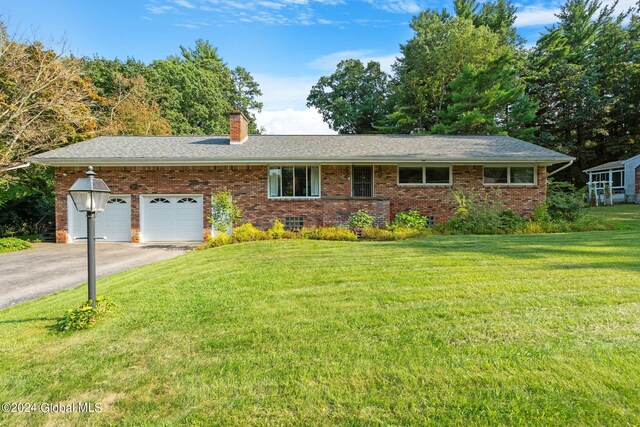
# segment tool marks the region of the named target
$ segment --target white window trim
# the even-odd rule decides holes
[[[267,198],[273,200],[309,200],[320,199],[322,195],[322,174],[321,165],[311,164],[271,164],[267,166]],[[270,196],[269,179],[270,169],[276,167],[280,168],[285,167],[318,167],[318,196]],[[282,195],[282,178],[280,181],[280,191]],[[295,169],[294,174],[295,176]]]
[[[453,183],[453,178],[452,165],[432,164],[398,164],[397,167],[397,174],[396,174],[398,186],[417,187],[451,187]],[[449,169],[449,183],[426,183],[426,168],[432,168],[437,167],[441,168],[448,167]],[[422,183],[401,183],[399,180],[399,170],[401,167],[414,168],[422,167]]]
[[[483,181],[483,185],[489,187],[534,187],[538,185],[538,170],[537,165],[533,164],[519,164],[517,165],[497,164],[495,165],[483,165],[482,173]],[[511,167],[528,167],[533,168],[533,176],[534,180],[533,183],[511,183]],[[483,180],[485,179],[484,170],[485,167],[494,168],[507,168],[507,183],[487,183]]]

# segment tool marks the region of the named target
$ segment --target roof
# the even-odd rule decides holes
[[[88,140],[30,157],[33,162],[54,166],[93,165],[171,165],[248,164],[275,162],[397,163],[402,162],[459,162],[463,163],[480,162],[534,162],[551,164],[573,160],[570,156],[520,140],[506,136],[405,135],[378,134],[374,135],[251,135],[243,144],[231,145],[227,136],[104,136]]]
[[[617,160],[619,161],[614,161],[602,164],[588,169],[584,170],[584,172],[590,172],[620,168],[624,168],[624,161],[622,160]]]

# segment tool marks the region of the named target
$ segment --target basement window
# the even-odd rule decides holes
[[[289,217],[285,217],[284,220],[284,225],[286,230],[295,231],[297,231],[301,229],[304,225],[304,217],[300,216],[291,216]]]

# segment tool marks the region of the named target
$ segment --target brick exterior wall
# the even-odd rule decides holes
[[[95,167],[98,177],[104,180],[114,194],[131,194],[131,241],[140,242],[140,195],[153,194],[202,194],[204,203],[203,238],[209,237],[211,228],[206,218],[211,214],[211,193],[228,188],[242,210],[244,218],[259,227],[267,228],[277,219],[282,219],[286,216],[303,216],[306,225],[344,224],[351,213],[359,209],[366,209],[381,224],[392,219],[397,213],[415,208],[426,215],[434,215],[437,222],[442,222],[453,214],[455,207],[448,196],[450,189],[460,189],[487,193],[496,192],[496,196],[504,199],[505,205],[523,215],[529,215],[535,206],[546,198],[546,167],[538,166],[538,183],[534,186],[512,186],[490,187],[483,185],[482,166],[453,166],[453,181],[451,186],[397,186],[397,165],[374,165],[374,198],[351,198],[351,167],[347,165],[321,165],[321,198],[276,200],[267,198],[267,165],[254,166],[150,167]],[[56,169],[55,187],[56,199],[56,240],[60,243],[67,242],[67,191],[76,179],[84,176],[85,168],[61,167]]]

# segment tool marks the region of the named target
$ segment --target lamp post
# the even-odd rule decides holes
[[[102,179],[95,178],[96,173],[93,171],[93,167],[89,166],[86,174],[88,178],[80,178],[73,184],[69,190],[70,195],[76,208],[80,212],[85,212],[87,216],[87,245],[88,267],[88,299],[92,301],[92,306],[96,308],[96,280],[95,257],[95,221],[97,213],[104,211],[111,191]]]

